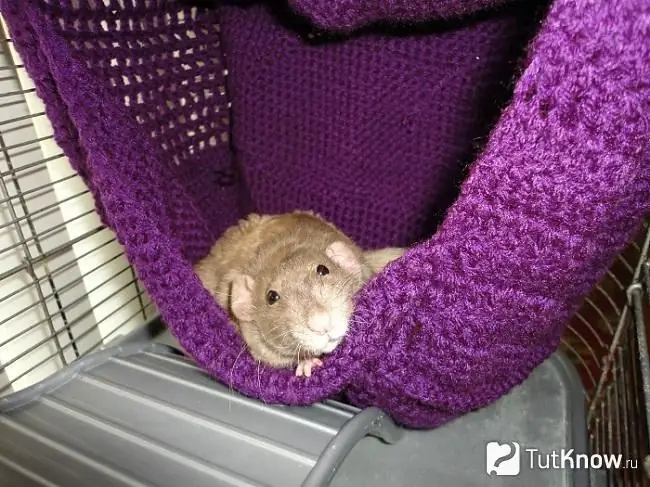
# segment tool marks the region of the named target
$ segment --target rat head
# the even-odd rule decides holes
[[[328,245],[324,252],[309,248],[302,248],[287,255],[276,264],[262,269],[254,278],[248,275],[239,275],[234,279],[231,294],[231,309],[238,321],[243,337],[251,347],[252,343],[283,357],[302,358],[331,352],[340,342],[348,331],[350,317],[353,311],[353,297],[363,284],[363,265],[361,255],[354,247],[340,240]]]

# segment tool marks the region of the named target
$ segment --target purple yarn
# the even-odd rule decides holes
[[[473,14],[491,8],[498,7],[512,0],[359,0],[339,0],[334,2],[327,0],[289,0],[290,4],[300,13],[309,19],[319,28],[337,31],[349,31],[375,23],[389,21],[393,23],[416,22],[435,19],[446,19]]]
[[[113,229],[169,328],[202,368],[242,393],[276,403],[307,405],[342,392],[355,406],[379,405],[406,427],[434,427],[496,400],[521,382],[556,349],[563,327],[650,210],[649,140],[650,86],[650,4],[644,0],[555,0],[530,48],[510,101],[455,196],[474,142],[490,129],[489,117],[515,72],[515,64],[535,16],[500,1],[442,1],[399,2],[392,0],[293,0],[290,5],[318,26],[344,31],[376,21],[451,18],[499,4],[459,26],[438,21],[429,31],[401,37],[369,33],[340,42],[313,43],[260,6],[194,10],[170,0],[119,2],[56,0],[0,1],[0,7],[19,51],[53,122],[56,138],[93,192],[102,220]],[[309,379],[293,377],[293,370],[261,369],[242,348],[243,343],[190,268],[225,228],[249,211],[282,212],[297,208],[318,210],[366,247],[421,243],[370,282],[359,295],[352,333]]]

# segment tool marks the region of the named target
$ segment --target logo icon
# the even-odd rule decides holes
[[[506,442],[503,444],[493,441],[486,444],[486,471],[488,475],[496,474],[498,476],[517,476],[520,472],[520,445],[516,442]]]

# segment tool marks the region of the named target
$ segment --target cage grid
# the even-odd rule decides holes
[[[42,104],[9,38],[3,21],[1,25],[0,78],[0,395],[14,392],[41,380],[67,364],[140,326],[158,313],[141,286],[113,233],[102,225],[95,211],[92,196],[54,140],[52,129]]]
[[[586,298],[567,328],[560,347],[575,364],[584,384],[590,447],[592,453],[614,454],[631,463],[609,471],[610,485],[650,486],[650,451],[649,446],[650,426],[648,422],[650,399],[650,363],[648,357],[648,329],[650,309],[650,262],[649,258],[650,226],[646,220],[638,235],[617,257],[605,276]]]
[[[18,391],[49,376],[77,359],[142,326],[158,314],[111,230],[102,225],[95,211],[91,194],[56,143],[42,103],[6,33],[7,29],[0,18],[0,395]],[[617,258],[602,281],[593,289],[569,324],[559,347],[577,367],[585,387],[585,399],[591,453],[617,454],[634,461],[633,468],[623,467],[609,471],[610,485],[649,487],[650,469],[650,366],[648,356],[648,325],[650,321],[650,224],[646,222],[638,235]]]

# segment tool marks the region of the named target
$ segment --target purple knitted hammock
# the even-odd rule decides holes
[[[521,382],[556,349],[565,324],[650,210],[650,2],[643,0],[555,0],[552,4],[499,0],[291,0],[285,6],[238,2],[205,8],[168,0],[0,0],[0,8],[19,52],[54,125],[57,141],[92,191],[103,222],[113,229],[165,322],[191,356],[215,378],[248,395],[270,402],[305,405],[342,393],[352,405],[381,407],[403,425],[429,429],[496,400]],[[277,213],[297,208],[317,210],[367,248],[420,243],[369,283],[358,295],[354,327],[346,340],[309,379],[294,377],[293,370],[260,369],[220,310],[191,269],[225,228],[250,211]]]

